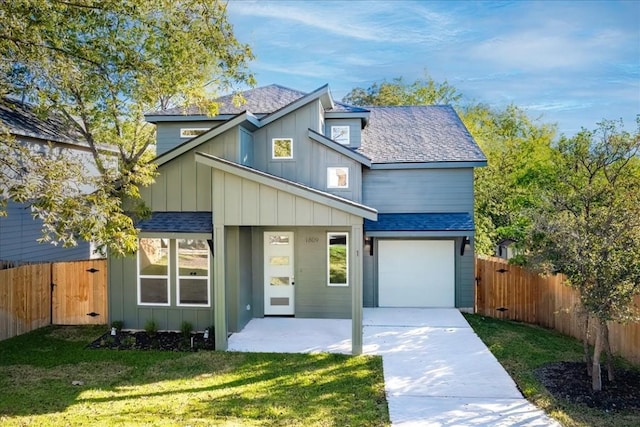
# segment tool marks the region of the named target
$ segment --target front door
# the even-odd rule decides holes
[[[294,315],[294,232],[264,232],[264,315]]]

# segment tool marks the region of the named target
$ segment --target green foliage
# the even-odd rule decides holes
[[[332,244],[329,249],[329,254],[330,258],[329,263],[330,268],[329,271],[329,283],[336,284],[344,284],[348,283],[347,272],[347,245],[342,245]]]
[[[462,95],[452,86],[446,80],[439,84],[425,71],[424,78],[415,80],[413,83],[406,83],[402,77],[395,78],[390,82],[384,80],[379,83],[375,82],[369,87],[365,89],[358,87],[353,89],[343,98],[343,102],[353,105],[367,106],[402,105],[423,105],[446,104],[455,104],[460,100]]]
[[[56,117],[90,149],[97,174],[88,174],[86,166],[51,149],[41,156],[20,149],[4,132],[0,135],[0,157],[19,159],[20,168],[9,168],[9,174],[1,177],[0,193],[17,201],[29,201],[35,215],[44,221],[43,240],[72,245],[80,238],[94,241],[119,255],[136,250],[136,235],[131,216],[143,216],[148,212],[140,198],[139,188],[154,182],[155,166],[149,162],[153,157],[154,130],[142,120],[145,112],[195,103],[205,114],[216,114],[216,105],[210,101],[216,92],[255,81],[245,66],[252,57],[249,47],[237,41],[227,20],[225,3],[202,0],[155,0],[151,1],[123,0],[65,2],[40,0],[17,0],[0,3],[0,98],[10,95],[29,101],[43,117]],[[96,190],[87,195],[86,187]]]
[[[123,329],[124,323],[123,321],[119,320],[115,320],[111,322],[111,327],[116,328],[117,331],[119,332]]]
[[[555,136],[555,127],[538,123],[516,106],[511,105],[503,110],[496,110],[482,104],[474,104],[460,109],[462,120],[489,160],[487,167],[475,169],[475,192],[476,252],[492,256],[497,241],[507,238],[514,240],[521,246],[524,242],[527,229],[530,223],[529,210],[538,205],[540,188],[547,182],[551,165],[552,142]]]
[[[146,332],[150,335],[154,335],[156,334],[158,330],[158,326],[157,322],[153,319],[150,319],[146,321],[144,328]]]
[[[191,336],[191,332],[193,331],[193,324],[187,321],[183,321],[181,324],[181,332],[183,336],[183,337],[188,338]]]

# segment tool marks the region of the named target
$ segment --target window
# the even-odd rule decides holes
[[[177,242],[177,264],[178,268],[177,293],[178,297],[177,306],[210,306],[209,283],[209,267],[210,263],[209,256],[210,253],[208,244],[206,240],[189,239],[179,239]]]
[[[350,144],[350,128],[347,124],[346,126],[331,126],[331,139],[341,144],[346,145]]]
[[[138,303],[141,305],[170,305],[169,282],[169,274],[170,270],[169,261],[169,240],[156,238],[142,238],[139,240],[138,261]]]
[[[292,154],[293,144],[293,140],[290,138],[273,138],[272,141],[272,159],[289,159],[293,158],[293,152]]]
[[[328,262],[328,286],[348,286],[348,233],[342,232],[330,232],[328,235],[328,252],[327,256]]]
[[[180,131],[180,137],[183,138],[192,138],[208,131],[210,129],[208,128],[181,128]]]
[[[348,188],[348,181],[349,167],[327,167],[327,188]]]

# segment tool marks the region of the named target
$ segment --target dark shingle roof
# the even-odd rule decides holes
[[[150,218],[140,221],[135,226],[144,232],[163,232],[206,233],[212,233],[213,228],[212,223],[212,212],[153,212]]]
[[[216,101],[220,103],[218,115],[236,115],[246,111],[258,116],[272,113],[301,98],[306,95],[306,93],[274,84],[253,89],[241,92],[246,102],[237,107],[233,102],[233,95],[228,95],[220,97]],[[193,106],[185,108],[176,108],[150,113],[149,115],[155,116],[188,115],[203,115],[203,113]]]
[[[357,150],[371,159],[373,163],[450,162],[454,161],[467,162],[486,162],[486,158],[454,110],[451,106],[390,106],[388,107],[367,107],[370,111],[369,125],[363,129],[361,147]]]
[[[359,107],[346,104],[345,104],[341,102],[334,101],[334,108],[328,111],[335,112],[365,112],[363,113],[369,112],[369,110],[364,108]]]
[[[72,144],[85,145],[78,142],[83,138],[78,132],[74,132],[64,120],[52,114],[45,118],[41,117],[29,104],[6,98],[0,101],[0,122],[4,123],[9,129],[10,133],[20,136],[42,139],[48,141],[69,143]]]
[[[474,230],[474,224],[473,217],[467,213],[386,213],[382,214],[378,214],[378,221],[365,220],[364,226],[364,230],[368,232],[377,231],[470,231]]]

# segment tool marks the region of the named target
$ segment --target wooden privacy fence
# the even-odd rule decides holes
[[[106,259],[95,260],[37,264],[27,265],[0,271],[0,341],[50,324],[67,325],[94,324],[102,324],[107,322],[107,268]]]
[[[499,258],[484,258],[476,257],[476,313],[496,318],[514,320],[547,327],[582,340],[584,323],[579,313],[579,297],[577,291],[564,284],[565,275],[544,276],[509,263]],[[635,363],[640,365],[640,323],[622,325],[610,322],[609,327],[611,344],[613,352]],[[640,296],[636,296],[635,303],[640,308]]]

